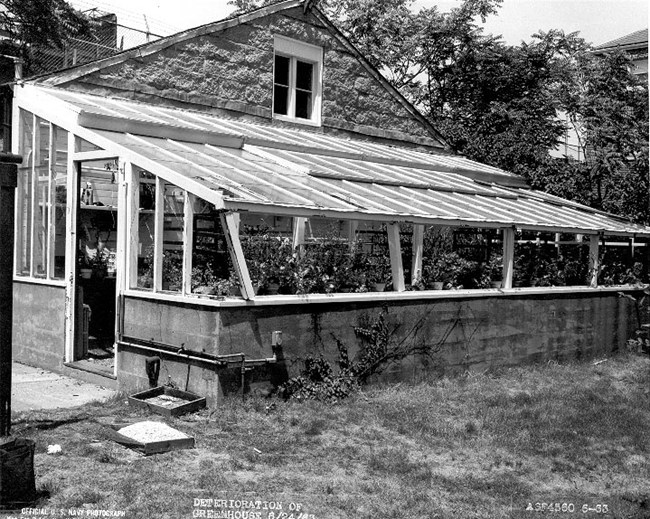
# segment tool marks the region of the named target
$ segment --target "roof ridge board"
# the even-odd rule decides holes
[[[357,153],[353,151],[342,151],[299,145],[294,145],[290,148],[283,144],[263,139],[247,137],[245,137],[245,144],[264,148],[277,149],[289,152],[302,153],[309,153],[317,155],[338,157],[375,163],[409,167],[414,167],[425,170],[442,172],[461,175],[476,180],[481,180],[484,182],[492,182],[502,185],[499,181],[514,182],[514,187],[522,187],[526,185],[524,180],[517,177],[503,176],[491,173],[440,164],[432,164],[429,162],[418,162],[416,163],[400,159],[375,156],[371,156],[363,153]]]
[[[338,173],[334,173],[309,169],[308,175],[315,178],[322,178],[336,180],[342,180],[367,184],[373,184],[389,186],[404,187],[434,191],[484,196],[489,198],[518,199],[517,195],[505,195],[476,190],[472,190],[468,188],[458,188],[436,185],[432,183],[408,181],[397,181],[367,177],[367,178]]]
[[[284,0],[272,4],[266,5],[239,15],[229,17],[204,24],[200,26],[184,30],[157,40],[140,45],[103,59],[35,77],[30,79],[40,79],[51,85],[60,85],[92,73],[105,67],[115,65],[134,57],[144,57],[192,38],[238,26],[264,16],[302,5],[304,0]],[[66,77],[56,78],[66,71],[70,74]]]
[[[77,115],[77,122],[79,126],[95,130],[103,130],[112,132],[127,133],[140,136],[175,139],[179,139],[178,131],[182,130],[182,141],[214,144],[226,147],[242,148],[244,143],[244,137],[236,134],[204,130],[186,126],[176,126],[165,123],[157,123],[134,118],[126,118],[94,113],[84,110],[80,110]]]

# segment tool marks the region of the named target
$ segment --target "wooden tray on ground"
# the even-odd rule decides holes
[[[106,432],[109,439],[119,444],[140,452],[145,455],[149,455],[162,453],[174,450],[191,449],[195,447],[195,439],[189,436],[182,438],[178,438],[155,441],[139,441],[119,433],[118,431],[131,423],[114,423],[108,425]]]
[[[165,386],[158,387],[134,394],[128,397],[129,404],[138,407],[148,408],[153,412],[169,417],[174,416],[178,416],[204,408],[206,405],[206,399],[192,393]]]

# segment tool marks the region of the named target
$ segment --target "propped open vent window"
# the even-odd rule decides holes
[[[273,113],[275,118],[295,121],[307,124],[320,125],[321,88],[322,68],[322,49],[317,47],[276,35],[275,39]]]

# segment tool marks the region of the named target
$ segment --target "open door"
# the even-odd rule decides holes
[[[116,316],[115,306],[116,296],[118,225],[118,195],[117,162],[112,160],[97,160],[77,163],[79,195],[76,207],[76,255],[77,265],[75,279],[75,312],[74,361],[79,368],[106,373],[111,376],[114,372]]]

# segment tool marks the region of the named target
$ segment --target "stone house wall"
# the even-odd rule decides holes
[[[166,48],[154,54],[130,59],[78,78],[65,87],[111,96],[134,98],[146,102],[210,111],[276,125],[291,126],[309,131],[351,133],[357,136],[388,138],[422,145],[439,146],[427,129],[412,117],[400,102],[362,66],[356,56],[347,49],[311,14],[303,14],[301,7],[270,15],[220,31],[198,36]],[[322,126],[318,128],[272,120],[273,64],[273,35],[281,35],[324,48]]]

